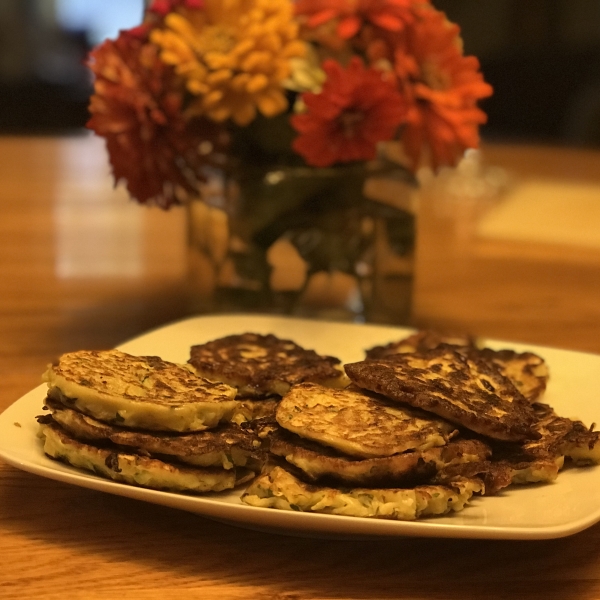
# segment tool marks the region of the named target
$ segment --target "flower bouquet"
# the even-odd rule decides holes
[[[398,256],[411,256],[415,215],[392,204],[366,198],[363,184],[372,177],[393,177],[410,183],[419,165],[453,166],[467,149],[479,146],[479,127],[487,117],[476,103],[493,92],[480,73],[477,58],[463,55],[459,27],[424,0],[156,0],[147,8],[141,25],[99,45],[90,54],[89,65],[95,76],[88,127],[105,138],[115,180],[124,182],[132,199],[166,208],[178,203],[190,206],[191,241],[201,257],[196,264],[203,293],[213,301],[206,309],[229,307],[233,299],[247,298],[244,308],[293,311],[310,290],[314,276],[339,273],[355,280],[360,298],[354,297],[354,312],[364,311],[372,297],[377,240],[381,235]],[[288,253],[295,270],[278,267],[275,249]],[[385,151],[393,143],[393,158]]]

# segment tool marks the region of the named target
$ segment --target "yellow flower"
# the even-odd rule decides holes
[[[175,67],[177,73],[185,80],[188,91],[197,97],[190,109],[190,114],[207,116],[218,123],[231,118],[237,125],[248,125],[256,116],[257,110],[269,118],[284,111],[289,107],[282,84],[291,74],[291,59],[302,56],[306,45],[298,38],[298,27],[294,20],[291,0],[205,0],[203,9],[171,12],[165,19],[165,27],[152,32],[150,40],[161,48],[161,59]]]
[[[316,93],[321,89],[326,79],[326,75],[320,65],[320,59],[317,53],[313,47],[309,46],[304,56],[300,57],[295,57],[290,60],[291,70],[290,77],[283,82],[283,85],[286,89],[298,92],[304,92],[308,91]]]

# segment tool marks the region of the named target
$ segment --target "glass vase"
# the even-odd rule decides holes
[[[199,313],[270,313],[336,320],[407,324],[410,318],[415,246],[414,183],[411,175],[399,165],[385,161],[328,168],[293,166],[252,167],[242,166],[211,171],[202,189],[201,197],[188,201],[190,288],[193,311]]]

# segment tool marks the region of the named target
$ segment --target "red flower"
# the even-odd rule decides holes
[[[413,7],[416,3],[425,4],[429,0],[299,0],[296,4],[296,14],[304,15],[308,18],[307,23],[308,27],[313,28],[318,27],[334,19],[338,20],[337,32],[338,36],[344,39],[348,39],[357,34],[363,25],[368,23],[387,31],[398,32],[414,20]]]
[[[216,143],[218,130],[215,124],[196,120],[193,125],[185,120],[182,113],[183,92],[172,68],[161,62],[156,47],[127,32],[122,32],[115,41],[107,40],[90,53],[89,65],[95,75],[94,93],[90,105],[91,117],[86,126],[105,138],[115,181],[124,180],[130,195],[142,203],[153,202],[164,208],[179,202],[177,187],[190,193],[197,193],[201,167],[205,162],[198,150],[202,143],[212,145]]]
[[[392,139],[406,114],[406,104],[392,81],[386,79],[383,72],[374,68],[365,68],[361,60],[354,57],[346,69],[333,60],[326,61],[322,66],[328,77],[320,93],[304,93],[302,98],[307,108],[306,113],[293,116],[291,120],[293,127],[301,134],[293,141],[293,147],[311,166],[326,167],[335,163],[375,159],[378,143]]]
[[[154,0],[148,9],[150,12],[154,12],[164,18],[169,13],[180,7],[192,9],[202,9],[204,6],[204,0]]]
[[[410,105],[402,138],[406,150],[415,168],[418,164],[425,148],[429,150],[432,165],[436,168],[442,165],[455,165],[467,148],[476,148],[479,144],[479,125],[486,122],[486,114],[477,107],[477,101],[492,94],[492,87],[484,81],[479,69],[479,62],[475,57],[463,55],[459,27],[449,23],[443,13],[430,9],[423,9],[414,23],[406,29],[403,44],[397,48],[395,56],[395,68],[401,87]]]

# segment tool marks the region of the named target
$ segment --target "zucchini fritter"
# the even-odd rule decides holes
[[[345,485],[377,487],[390,487],[407,486],[425,482],[439,470],[449,465],[472,461],[481,461],[489,458],[491,451],[487,445],[477,440],[463,440],[451,441],[444,446],[435,447],[422,451],[409,451],[385,457],[364,459],[350,457],[325,446],[304,439],[280,428],[270,435],[270,450],[272,454],[283,457],[289,463],[300,469],[308,480],[312,482],[327,481]]]
[[[293,387],[280,402],[276,414],[277,421],[284,428],[302,437],[331,447],[351,456],[363,458],[374,458],[388,456],[409,450],[425,450],[432,447],[444,445],[454,432],[456,428],[446,421],[410,407],[389,402],[382,398],[354,387],[337,390],[311,383],[303,383]]]
[[[49,366],[43,377],[48,384],[50,397],[101,421],[128,427],[141,428],[159,431],[198,431],[213,427],[220,422],[229,420],[238,406],[235,400],[236,390],[226,384],[210,382],[197,376],[185,366],[165,361],[158,357],[146,356],[137,357],[115,350],[102,351],[80,351],[62,355],[57,363]]]
[[[237,335],[231,335],[204,344],[191,346],[189,363],[199,375],[213,381],[222,381],[237,388],[241,396],[261,397],[274,395],[283,396],[293,384],[310,381],[333,387],[344,387],[349,383],[340,365],[339,359],[329,356],[322,356],[311,350],[304,349],[293,341],[279,338],[273,335],[262,335],[254,333],[246,333]]]
[[[398,354],[388,359],[367,360],[345,365],[346,373],[357,386],[383,395],[389,399],[429,411],[452,422],[493,439],[520,441],[537,436],[531,429],[534,418],[533,410],[530,404],[509,380],[500,373],[495,366],[470,354],[466,355],[447,345],[423,352]]]
[[[568,458],[575,464],[579,466],[594,464],[600,464],[600,432],[594,431],[593,427],[587,427],[580,421],[558,416],[550,406],[540,403],[535,403],[534,408],[536,419],[534,426],[539,435],[539,439],[527,441],[523,446],[523,451],[534,456],[549,456],[557,458],[564,457]]]
[[[189,493],[202,493],[230,489],[252,477],[253,473],[245,469],[240,470],[216,468],[206,468],[178,465],[140,455],[83,443],[70,436],[56,424],[41,424],[40,436],[44,439],[44,452],[50,457],[115,481],[148,488]]]
[[[305,483],[281,467],[274,467],[251,482],[242,496],[242,501],[253,506],[308,512],[397,520],[414,520],[421,517],[445,514],[449,512],[462,510],[473,494],[482,491],[483,487],[478,481],[464,478],[457,478],[448,485],[425,485],[407,489],[392,488],[382,489],[361,488],[347,489],[317,486]]]
[[[119,446],[129,448],[129,451],[159,458],[166,457],[197,466],[207,467],[214,466],[230,469],[236,466],[245,466],[259,470],[263,460],[260,440],[249,428],[243,429],[237,425],[226,423],[219,426],[215,429],[188,433],[169,433],[127,429],[122,427],[106,424],[71,409],[49,403],[53,420],[57,423],[70,435],[81,441],[102,442],[110,442]]]
[[[545,391],[549,377],[548,368],[543,358],[531,352],[524,352],[520,353],[509,349],[497,350],[479,347],[475,338],[468,335],[446,335],[434,331],[424,330],[415,333],[404,339],[368,349],[366,353],[367,359],[383,359],[404,353],[417,353],[433,349],[445,344],[451,346],[459,352],[483,359],[495,365],[502,374],[507,377],[528,400],[532,402],[537,400]]]

